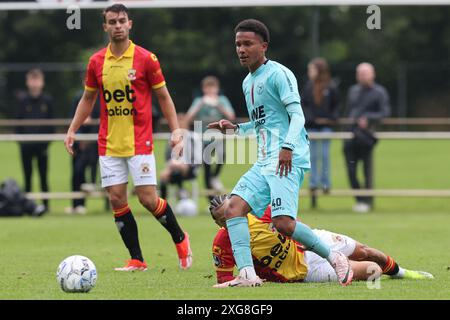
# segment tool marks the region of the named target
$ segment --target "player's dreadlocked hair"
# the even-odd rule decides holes
[[[209,210],[214,219],[214,217],[213,213],[215,209],[219,207],[225,201],[228,196],[227,194],[222,194],[224,195],[218,195],[214,196],[212,200],[210,202]]]
[[[258,35],[262,37],[263,41],[269,43],[270,39],[270,36],[269,31],[265,24],[258,20],[254,19],[248,19],[240,22],[235,28],[235,34],[241,31],[244,32],[253,32]]]

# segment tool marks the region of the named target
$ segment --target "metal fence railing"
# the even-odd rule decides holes
[[[399,126],[450,126],[450,118],[442,117],[437,118],[386,118],[380,120],[380,125]],[[69,126],[72,119],[61,118],[59,119],[0,119],[0,127],[32,126]],[[334,123],[337,125],[349,125],[355,122],[353,118],[340,118]],[[92,125],[94,126],[99,124],[99,119],[93,119],[86,125]],[[248,118],[237,118],[235,122],[239,123],[248,121]],[[167,121],[164,119],[159,119],[159,125],[167,125]],[[324,121],[328,121],[325,118]]]
[[[381,197],[414,197],[437,198],[450,198],[450,189],[350,189],[333,189],[325,196],[338,197],[370,196]],[[430,132],[379,132],[375,134],[378,139],[393,140],[450,140],[450,132]],[[91,192],[60,192],[38,193],[29,193],[28,196],[34,199],[70,199],[90,197],[104,197],[105,193],[99,190]],[[0,142],[11,141],[63,141],[66,134],[0,134]],[[310,133],[310,139],[333,139],[340,140],[351,139],[353,135],[351,132],[334,132],[330,133]],[[78,134],[77,139],[81,141],[97,141],[97,134]],[[170,137],[170,133],[154,133],[154,140],[168,140]],[[217,191],[206,189],[201,190],[194,190],[200,195],[211,195],[218,194]],[[245,139],[244,137],[224,136],[227,139]],[[320,196],[325,195],[320,190],[316,190],[315,196]],[[301,190],[300,195],[304,196],[310,193],[306,190]],[[231,190],[222,190],[223,193]]]

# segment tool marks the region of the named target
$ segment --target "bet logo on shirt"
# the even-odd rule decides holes
[[[103,93],[103,97],[106,103],[112,102],[113,98],[115,102],[122,102],[126,99],[129,102],[133,102],[137,99],[134,95],[135,91],[128,85],[126,85],[124,90],[118,89],[111,92],[108,90],[103,86],[102,89]]]

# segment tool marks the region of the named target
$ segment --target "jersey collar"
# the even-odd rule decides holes
[[[256,70],[252,73],[251,74],[252,76],[256,76],[260,74],[265,68],[269,61],[269,59],[266,59],[264,63],[259,66],[257,70]]]
[[[108,45],[107,50],[105,55],[106,59],[115,58],[113,59],[119,60],[125,57],[133,57],[135,44],[130,40],[129,41],[129,46],[125,52],[119,57],[114,56],[111,51],[110,49],[111,43]]]

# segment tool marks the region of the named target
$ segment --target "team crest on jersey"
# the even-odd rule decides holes
[[[239,183],[236,187],[237,192],[238,191],[242,191],[246,189],[247,189],[247,184],[244,182]]]
[[[259,83],[257,86],[257,94],[260,95],[262,94],[264,90],[264,86],[263,83]]]
[[[218,267],[222,266],[222,262],[220,256],[221,258],[222,253],[222,249],[218,246],[214,245],[213,248],[213,258],[215,266]]]
[[[134,69],[129,69],[127,75],[128,80],[132,81],[136,79],[136,70]]]
[[[219,256],[215,254],[213,254],[214,265],[217,267],[218,267],[222,266],[222,262],[221,261],[220,256]]]
[[[146,174],[150,172],[151,170],[150,165],[147,163],[142,163],[141,166],[141,172],[144,174]]]
[[[214,245],[213,246],[213,252],[214,254],[219,256],[222,255],[222,251],[221,247]]]

